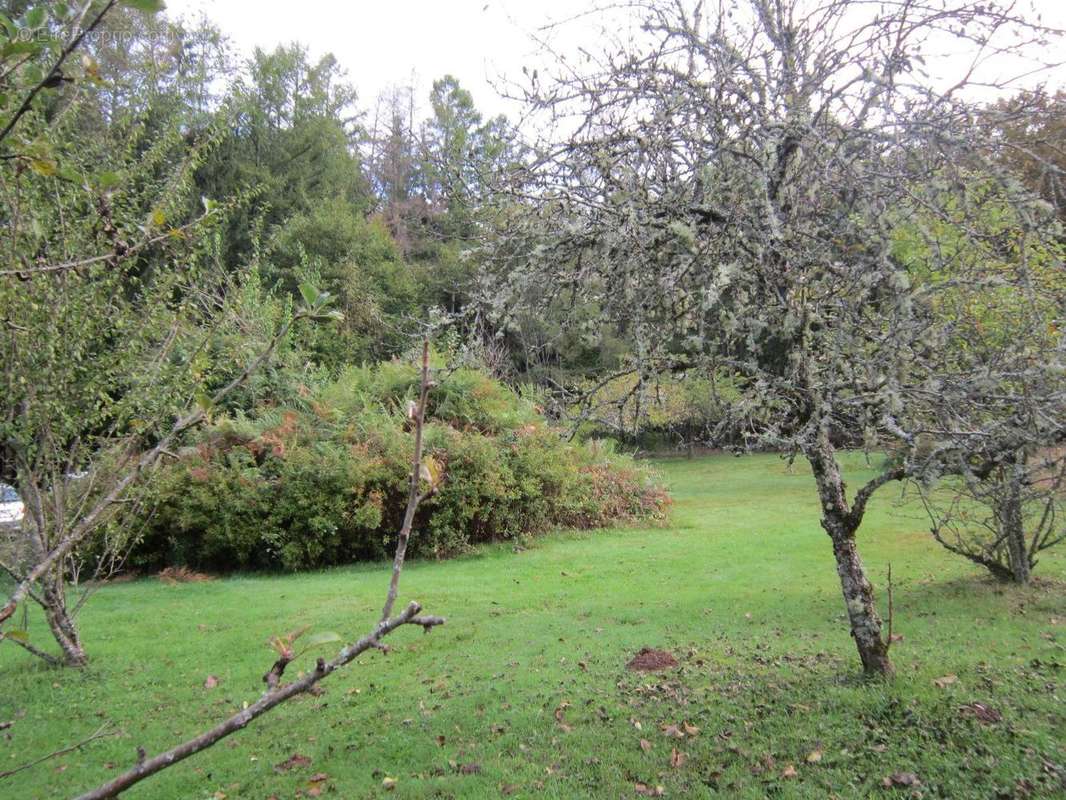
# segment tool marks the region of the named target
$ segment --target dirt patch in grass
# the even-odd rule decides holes
[[[677,660],[668,652],[646,647],[640,650],[626,665],[630,671],[659,671],[677,666]]]

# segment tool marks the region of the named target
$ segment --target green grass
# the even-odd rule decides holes
[[[669,527],[547,536],[518,554],[504,544],[455,561],[411,563],[401,593],[449,620],[429,635],[403,629],[391,638],[392,654],[371,653],[328,681],[323,695],[299,699],[204,753],[138,786],[130,798],[293,798],[317,786],[329,798],[383,797],[382,778],[396,778],[395,797],[635,797],[635,783],[662,786],[669,797],[989,797],[1063,796],[1066,732],[1063,685],[1066,553],[1044,558],[1039,585],[1023,590],[997,586],[929,540],[917,508],[899,505],[890,488],[875,498],[860,537],[868,571],[881,590],[889,560],[895,577],[896,680],[864,685],[846,626],[828,540],[820,530],[810,475],[798,464],[793,475],[776,456],[666,461],[659,465],[677,500]],[[131,763],[138,744],[153,752],[197,731],[256,697],[271,657],[266,638],[301,626],[361,634],[379,610],[387,575],[382,564],[285,577],[244,577],[171,587],[151,579],[104,588],[87,605],[81,621],[93,664],[83,672],[44,670],[11,646],[0,647],[0,720],[15,720],[0,751],[0,771],[88,735],[108,719],[124,732],[0,782],[0,797],[59,798],[91,786]],[[645,676],[626,672],[625,661],[644,645],[670,649],[681,663],[677,669]],[[983,724],[959,709],[976,701],[1001,713],[999,723]],[[882,779],[897,771],[917,774],[921,787],[882,789]],[[660,726],[685,721],[700,729],[695,737],[668,738]],[[279,773],[274,766],[297,753],[311,758],[310,765]],[[849,461],[852,483],[861,481],[861,457]],[[940,689],[933,680],[948,674],[958,679]],[[671,766],[673,748],[685,755],[682,766]],[[216,689],[202,686],[209,673],[220,678]]]

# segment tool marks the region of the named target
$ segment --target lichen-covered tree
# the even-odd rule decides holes
[[[1066,464],[1066,352],[1059,325],[1066,298],[1065,246],[1059,224],[1048,216],[1049,208],[1036,205],[1037,217],[1027,226],[999,187],[972,174],[964,195],[966,214],[960,214],[953,205],[939,221],[916,214],[897,228],[897,254],[920,287],[948,260],[952,276],[980,275],[982,280],[955,280],[937,293],[936,312],[949,323],[940,353],[944,363],[936,393],[913,401],[926,421],[920,435],[939,452],[916,481],[930,518],[933,537],[947,549],[983,566],[996,578],[1027,584],[1040,552],[1066,540],[1066,531],[1059,513],[1066,498],[1063,481]]]
[[[938,304],[939,296],[957,283],[1022,285],[1027,271],[1017,259],[992,275],[931,248],[922,281],[898,254],[897,229],[908,219],[947,219],[968,234],[973,216],[962,191],[976,171],[1000,188],[1018,227],[1031,237],[1047,236],[1052,212],[982,156],[983,136],[965,92],[969,74],[947,84],[931,78],[923,60],[950,34],[953,47],[975,59],[995,48],[1020,51],[1046,36],[1017,11],[994,2],[977,5],[946,0],[808,3],[801,0],[743,0],[715,3],[653,0],[629,5],[642,12],[641,24],[605,32],[611,47],[562,62],[552,75],[531,73],[527,96],[544,136],[504,191],[507,224],[491,243],[495,273],[484,298],[505,331],[513,310],[574,308],[585,336],[594,336],[597,324],[623,329],[634,350],[629,364],[638,392],[665,371],[681,369],[731,377],[743,394],[736,408],[749,441],[803,455],[811,467],[854,641],[867,675],[891,675],[889,645],[856,541],[868,501],[884,485],[927,469],[942,450],[922,435],[947,377],[961,396],[980,396],[988,384],[956,374],[948,354],[952,323]],[[839,447],[856,444],[899,451],[866,484],[850,492],[838,459]]]

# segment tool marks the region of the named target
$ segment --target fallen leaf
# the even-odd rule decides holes
[[[645,752],[649,752],[652,748],[651,742],[646,739],[641,738],[639,744],[640,748]]]
[[[397,781],[393,778],[389,777],[385,777],[382,781],[382,787],[387,791],[391,791],[395,789]]]
[[[823,753],[821,749],[816,749],[807,754],[806,759],[805,759],[807,763],[817,763],[821,761],[823,757]]]
[[[634,791],[639,795],[653,797],[660,797],[664,795],[665,791],[664,787],[660,785],[652,786],[639,782],[634,784]]]
[[[782,778],[789,779],[797,777],[798,773],[794,765],[788,763],[782,772]]]
[[[586,662],[584,661],[579,661],[578,664],[579,668],[584,671],[587,671],[588,666]]]
[[[208,675],[204,682],[203,687],[206,689],[211,689],[216,688],[219,684],[219,677],[212,675]]]
[[[461,774],[468,775],[480,773],[481,769],[480,765],[476,763],[465,763],[459,765],[458,772]]]
[[[670,760],[670,767],[677,769],[683,767],[687,759],[687,754],[677,750],[676,748],[672,748]]]
[[[962,715],[972,716],[981,722],[987,724],[992,724],[1002,721],[1002,714],[995,709],[980,703],[974,702],[969,704],[961,706],[959,710]]]
[[[310,757],[301,754],[295,753],[286,760],[275,765],[274,769],[279,772],[284,772],[292,769],[305,767],[310,765],[312,760]]]
[[[697,736],[701,730],[697,726],[691,725],[689,722],[685,721],[682,726],[684,733],[691,737]]]
[[[565,722],[564,717],[565,710],[570,707],[571,704],[567,701],[563,701],[554,711],[554,716],[560,729],[565,733],[571,732],[572,727]]]
[[[958,676],[954,674],[950,674],[933,680],[933,684],[938,688],[942,689],[954,684],[958,681]]]
[[[437,746],[443,747],[446,742],[446,738],[442,735],[438,735],[436,738]]]
[[[908,772],[898,772],[886,777],[882,779],[882,786],[886,788],[920,786],[921,782],[916,774]]]
[[[677,738],[684,738],[684,733],[674,724],[665,724],[661,726],[662,733],[668,737]]]

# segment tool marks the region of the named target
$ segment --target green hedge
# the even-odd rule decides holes
[[[147,506],[154,510],[127,563],[143,570],[178,564],[204,570],[263,569],[297,570],[385,557],[391,552],[404,508],[413,437],[404,409],[417,390],[417,371],[407,364],[391,362],[372,368],[351,368],[333,383],[307,393],[301,408],[261,409],[254,415],[222,419],[202,432],[196,445],[183,450],[178,461],[161,468],[145,487]],[[533,399],[518,395],[477,370],[463,369],[448,374],[431,394],[425,433],[426,449],[444,468],[446,478],[439,492],[421,506],[410,548],[414,555],[446,557],[481,542],[518,537],[561,526],[593,529],[622,521],[661,518],[669,500],[647,469],[599,442],[567,443],[544,421]]]

